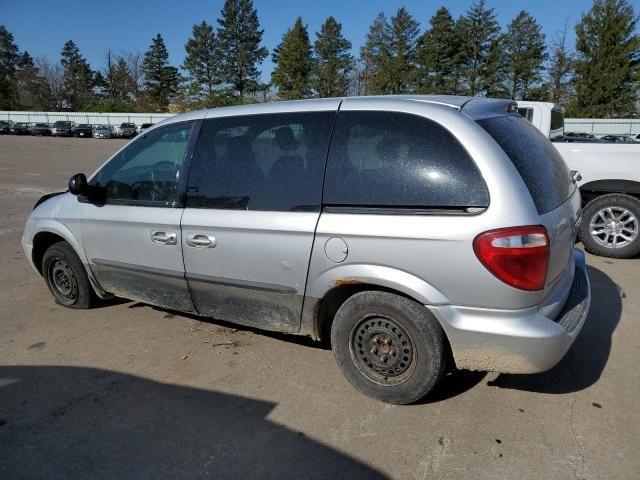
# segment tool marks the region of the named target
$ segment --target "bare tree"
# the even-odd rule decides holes
[[[45,57],[41,57],[36,60],[36,64],[42,76],[45,80],[49,88],[50,96],[47,107],[52,110],[62,110],[67,107],[64,97],[64,69],[60,63],[51,63]]]
[[[129,73],[131,77],[131,82],[135,90],[134,94],[138,97],[143,88],[144,77],[143,62],[143,55],[138,51],[123,51],[121,54],[125,59]]]

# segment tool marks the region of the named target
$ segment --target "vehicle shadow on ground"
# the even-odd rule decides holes
[[[199,478],[231,479],[252,478],[386,478],[383,474],[352,458],[266,418],[277,404],[218,392],[165,384],[111,371],[88,368],[45,366],[0,367],[0,476],[7,479],[26,478],[133,478],[137,479],[180,478],[190,479]]]
[[[608,275],[594,267],[588,267],[588,274],[591,285],[592,297],[589,315],[581,332],[569,352],[559,364],[548,372],[536,375],[524,375],[502,374],[488,384],[496,387],[544,393],[560,394],[576,392],[589,387],[598,381],[607,363],[611,351],[612,335],[621,318],[623,293],[618,285],[611,280]]]

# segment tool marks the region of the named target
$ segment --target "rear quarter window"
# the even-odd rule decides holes
[[[326,174],[323,201],[324,205],[353,207],[462,209],[472,207],[487,207],[489,203],[488,189],[477,167],[464,148],[453,135],[440,124],[420,116],[396,112],[374,111],[344,111],[339,113],[332,140]]]
[[[540,214],[546,213],[554,209],[566,201],[576,189],[566,164],[556,149],[545,136],[525,119],[518,115],[506,115],[479,120],[478,122],[493,138],[506,153],[522,177]]]

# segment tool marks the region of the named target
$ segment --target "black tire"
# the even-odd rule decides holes
[[[63,241],[51,245],[44,254],[42,262],[42,270],[45,281],[55,300],[59,304],[69,308],[86,309],[94,305],[96,296],[90,283],[84,266],[71,246]]]
[[[640,200],[632,196],[621,194],[608,194],[596,198],[587,204],[583,211],[583,218],[579,231],[579,237],[587,251],[595,255],[613,258],[629,258],[640,254]],[[608,220],[613,220],[617,217],[614,223],[615,227],[604,227]],[[626,243],[614,245],[614,236],[617,242],[621,239]],[[603,232],[599,235],[592,235],[592,231]],[[632,238],[632,241],[625,241],[624,238]],[[611,234],[605,233],[611,230]],[[609,212],[613,213],[613,218]]]
[[[367,291],[355,294],[344,302],[336,313],[331,330],[332,349],[339,367],[346,378],[356,389],[373,398],[392,404],[409,404],[421,399],[437,384],[445,369],[445,355],[444,334],[438,322],[425,307],[407,298],[387,292]]]

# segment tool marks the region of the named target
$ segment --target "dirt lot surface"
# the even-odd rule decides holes
[[[445,478],[494,479],[638,479],[640,458],[636,450],[640,428],[640,333],[640,261],[588,257],[593,293],[592,309],[585,328],[568,356],[552,371],[534,377],[460,372],[446,377],[436,391],[417,406],[393,406],[377,402],[357,393],[340,374],[330,351],[305,339],[261,333],[127,301],[88,311],[71,310],[55,305],[42,279],[27,266],[19,243],[25,219],[39,195],[64,188],[71,173],[90,172],[125,142],[114,140],[15,137],[1,136],[0,143],[0,253],[3,268],[0,278],[0,479],[67,478],[189,478],[387,478],[410,479]]]

